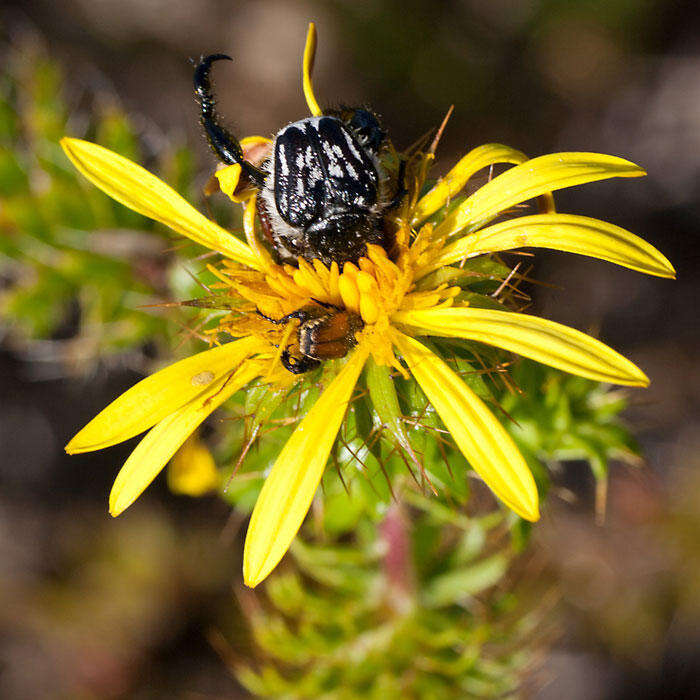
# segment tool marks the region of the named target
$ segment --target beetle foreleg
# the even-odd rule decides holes
[[[311,297],[311,301],[326,309],[333,309],[337,311],[341,311],[341,307],[339,307],[331,303],[321,301],[315,298]]]
[[[275,319],[264,314],[258,310],[255,310],[257,314],[266,320],[276,325],[281,325],[285,324],[291,320],[298,319],[302,324],[308,319],[309,313],[303,309],[299,309],[278,319]]]

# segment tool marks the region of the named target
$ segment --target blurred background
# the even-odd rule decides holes
[[[484,142],[503,142],[534,156],[558,150],[598,151],[626,157],[649,170],[644,180],[611,180],[557,193],[558,210],[610,220],[657,246],[677,267],[677,282],[644,276],[606,263],[560,254],[537,253],[535,276],[545,284],[531,289],[535,312],[598,335],[641,366],[653,381],[649,389],[632,391],[626,416],[645,457],[639,466],[612,464],[605,521],[595,522],[595,484],[588,470],[569,462],[556,476],[558,488],[533,536],[543,574],[555,582],[557,631],[527,694],[539,698],[698,698],[700,679],[700,409],[698,258],[700,226],[700,5],[694,0],[530,0],[261,2],[210,0],[4,0],[0,11],[3,117],[3,148],[41,130],[46,160],[67,171],[52,137],[89,134],[88,121],[99,114],[101,142],[134,156],[202,204],[201,191],[214,165],[198,126],[188,58],[221,51],[236,59],[215,69],[220,109],[238,133],[268,135],[306,114],[298,73],[307,23],[314,20],[320,33],[314,80],[320,103],[365,103],[377,110],[397,147],[405,147],[440,121],[451,103],[456,109],[437,152],[442,173],[467,150]],[[63,270],[59,280],[8,264],[12,250],[1,248],[4,299],[0,333],[0,691],[1,697],[247,697],[210,643],[217,628],[244,632],[235,592],[240,588],[240,523],[231,520],[229,507],[214,497],[196,500],[170,494],[161,480],[119,520],[107,517],[106,500],[113,478],[133,444],[67,459],[62,448],[75,431],[134,380],[163,349],[169,333],[165,319],[137,310],[170,274],[186,293],[188,275],[159,267],[164,240],[119,231],[130,226],[129,214],[113,211],[90,245],[119,259],[84,284],[83,259],[51,260],[45,240],[29,253],[40,269]],[[0,227],[21,214],[26,226],[47,230],[24,191],[42,192],[43,180],[22,180],[13,159],[4,156],[0,170]],[[106,307],[115,319],[106,330],[86,332],[85,311],[104,317]],[[82,200],[67,188],[62,204],[79,220]],[[37,284],[47,285],[44,306],[35,303]]]

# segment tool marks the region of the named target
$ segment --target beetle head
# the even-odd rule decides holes
[[[361,108],[356,108],[352,114],[347,124],[353,131],[364,143],[365,148],[374,153],[378,151],[386,137],[386,132],[382,130],[375,115],[369,111]]]

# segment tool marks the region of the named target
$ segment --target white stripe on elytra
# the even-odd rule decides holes
[[[281,174],[285,177],[289,175],[289,166],[287,153],[284,147],[279,150],[278,155],[281,170]]]
[[[352,138],[348,133],[348,132],[343,129],[343,133],[349,148],[358,161],[362,163],[362,158],[360,152],[358,151]]]

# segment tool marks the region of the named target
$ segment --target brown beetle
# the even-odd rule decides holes
[[[300,322],[297,332],[297,340],[299,356],[291,354],[287,348],[283,351],[280,358],[283,365],[287,370],[295,374],[301,374],[316,368],[323,360],[343,358],[349,350],[357,344],[355,333],[363,327],[362,319],[355,313],[313,299],[314,304],[308,305],[279,319],[274,319],[258,312],[263,318],[276,325],[285,324],[297,318]]]

